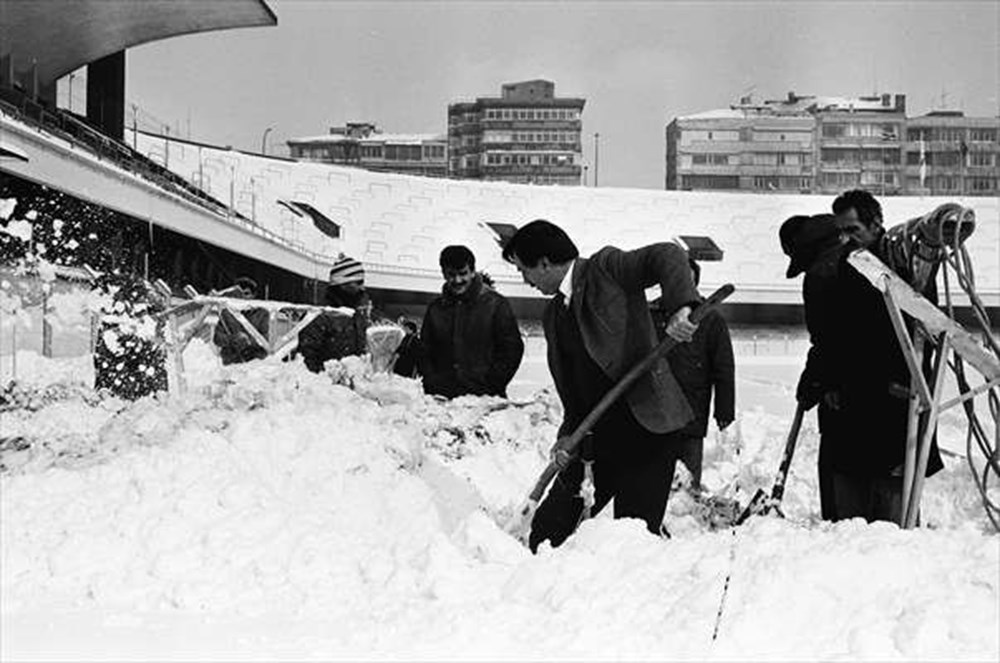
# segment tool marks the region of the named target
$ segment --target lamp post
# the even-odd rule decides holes
[[[594,147],[595,151],[594,162],[594,186],[595,188],[599,186],[599,133],[595,132],[594,137]]]
[[[261,146],[261,151],[262,155],[267,155],[267,148],[266,143],[268,134],[272,131],[273,127],[269,127],[264,130],[262,137]]]

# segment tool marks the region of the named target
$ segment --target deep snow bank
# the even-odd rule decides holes
[[[444,404],[423,396],[414,381],[368,375],[359,361],[333,366],[326,375],[310,375],[301,365],[256,363],[224,370],[192,359],[194,389],[185,396],[125,404],[70,390],[38,405],[1,412],[3,428],[29,441],[0,477],[0,625],[3,658],[249,659],[366,657],[445,658],[746,658],[996,659],[1000,560],[998,537],[982,534],[971,484],[958,464],[929,482],[925,521],[936,528],[904,532],[889,524],[815,523],[815,430],[807,424],[788,488],[789,521],[758,519],[737,531],[710,531],[683,491],[671,498],[671,540],[654,539],[638,522],[595,518],[562,548],[531,556],[495,525],[522,499],[541,468],[558,420],[558,404],[548,392],[521,404],[471,397]],[[772,477],[788,421],[757,411],[743,414],[734,434],[708,443],[705,480],[716,491],[742,497]],[[711,638],[727,573],[732,578],[717,642]]]

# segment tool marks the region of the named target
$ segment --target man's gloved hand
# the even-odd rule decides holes
[[[810,410],[818,404],[823,396],[822,387],[818,382],[810,380],[803,374],[799,381],[796,392],[796,398],[806,411]]]
[[[560,471],[566,468],[573,456],[569,447],[570,436],[564,436],[558,438],[550,450],[550,459],[557,467]]]
[[[830,409],[836,411],[841,409],[841,401],[839,392],[835,391],[826,391],[823,396],[823,403]]]
[[[726,428],[732,424],[732,420],[728,420],[716,419],[716,423],[719,430],[722,431],[726,430]]]

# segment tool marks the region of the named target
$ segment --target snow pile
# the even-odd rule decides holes
[[[995,660],[1000,648],[997,630],[1000,556],[997,538],[979,532],[975,506],[950,494],[967,472],[958,462],[928,484],[926,521],[939,528],[903,532],[889,524],[814,523],[816,432],[807,418],[786,499],[790,520],[756,519],[738,530],[709,531],[680,491],[671,498],[671,540],[651,537],[640,522],[595,518],[561,548],[532,556],[495,524],[523,499],[544,463],[559,420],[558,400],[548,391],[522,402],[468,397],[445,403],[422,395],[417,382],[373,372],[364,361],[329,362],[325,374],[310,374],[301,364],[259,362],[223,368],[188,355],[188,365],[199,364],[183,396],[163,395],[129,404],[51,385],[51,400],[0,411],[2,425],[51,450],[0,474],[0,652],[3,658],[301,660],[351,657],[412,658],[734,659],[819,658]],[[770,482],[784,443],[787,420],[754,410],[743,414],[732,435],[708,442],[704,480],[712,489],[740,496]],[[727,574],[731,582],[716,641],[711,639]],[[58,450],[83,451],[70,463]]]

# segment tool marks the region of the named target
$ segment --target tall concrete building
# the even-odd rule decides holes
[[[740,104],[724,109],[677,118],[666,127],[666,189],[699,190],[723,190],[780,191],[788,193],[813,190],[814,182],[814,142],[816,119],[806,111],[793,105],[771,102],[756,105],[744,98]]]
[[[907,120],[904,148],[904,188],[910,194],[988,196],[997,196],[1000,177],[1000,118],[985,118],[965,117],[962,111],[947,111],[933,111],[925,115]]]
[[[450,176],[460,178],[541,184],[580,185],[582,171],[581,118],[586,99],[555,97],[555,83],[545,79],[503,84],[500,97],[480,97],[473,101],[448,104],[448,171]]]
[[[1000,118],[970,118],[957,111],[937,111],[918,118],[907,118],[904,94],[850,98],[801,96],[789,92],[787,98],[754,104],[747,97],[729,108],[676,118],[666,128],[666,189],[794,192],[833,194],[854,188],[866,189],[878,195],[950,193],[966,195],[997,195],[998,182]],[[921,139],[924,145],[923,174],[921,179]]]
[[[444,177],[447,173],[446,136],[430,134],[384,134],[374,123],[354,122],[341,127],[331,127],[328,134],[311,137],[294,138],[287,141],[292,159],[296,160],[354,166],[377,172],[393,172],[416,175]]]
[[[819,158],[817,164],[816,193],[836,194],[848,189],[862,188],[881,195],[903,193],[903,186],[901,169],[901,142],[904,136],[905,114],[905,96],[884,94],[879,96],[851,98],[802,98],[817,119],[817,138]]]

